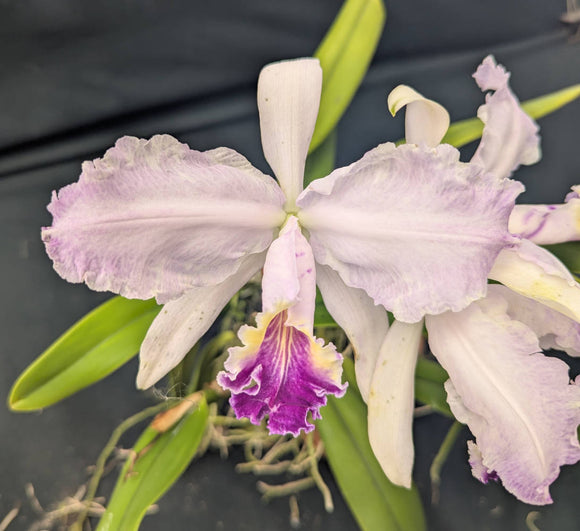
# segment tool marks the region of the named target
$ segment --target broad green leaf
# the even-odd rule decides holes
[[[521,104],[523,108],[533,119],[538,119],[559,109],[579,97],[580,97],[580,84],[579,84],[533,99],[527,101]],[[447,133],[441,143],[447,143],[459,148],[481,137],[483,129],[483,123],[477,118],[473,118],[465,120],[454,122],[449,128]]]
[[[446,372],[438,363],[421,358],[417,362],[415,377],[415,397],[418,401],[431,406],[440,413],[449,417],[454,418],[447,402],[447,394],[444,388],[444,382],[449,378]]]
[[[38,358],[24,371],[14,384],[9,397],[9,407],[15,411],[30,411],[47,407],[100,380],[119,368],[137,353],[148,328],[160,309],[153,300],[146,301],[130,300],[115,296],[85,316],[61,336]]]
[[[207,425],[208,411],[206,400],[202,398],[196,409],[190,413],[167,432],[160,434],[150,427],[146,428],[133,448],[137,457],[126,462],[121,472],[107,508],[100,521],[97,531],[136,531],[148,508],[160,498],[173,484],[184,471],[194,457]]]
[[[327,457],[334,476],[345,499],[362,531],[423,531],[426,526],[420,499],[417,488],[407,489],[393,485],[385,476],[371,449],[367,434],[367,409],[362,399],[354,389],[350,388],[341,400],[329,395],[327,405],[321,410],[322,418],[315,423],[324,442]]]
[[[580,241],[571,241],[573,242],[568,242],[550,245],[544,245],[544,247],[558,258],[576,277],[580,277]]]
[[[381,35],[386,16],[385,9],[382,0],[346,0],[328,32],[314,54],[320,61],[323,71],[323,83],[319,114],[309,150],[314,151],[335,127],[352,99],[367,70]]]

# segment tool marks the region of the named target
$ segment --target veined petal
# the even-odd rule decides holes
[[[511,90],[508,83],[510,74],[500,65],[496,64],[493,56],[487,56],[478,68],[474,75],[475,80],[482,91],[496,91],[486,96],[486,103],[478,108],[478,116],[484,124],[484,128],[481,141],[471,161],[481,165],[498,178],[508,177],[521,164],[528,165],[536,163],[541,157],[540,141],[538,133],[539,127],[521,108],[518,100]]]
[[[239,270],[216,286],[193,288],[177,299],[166,304],[150,327],[140,349],[140,365],[137,380],[137,388],[146,389],[153,385],[179,363],[213,323],[223,308],[238,290],[245,285],[264,263],[265,253],[248,256],[242,263]]]
[[[412,433],[414,398],[414,384],[415,370],[423,328],[423,322],[412,324],[395,321],[390,328],[381,349],[372,380],[368,402],[368,424],[369,440],[374,453],[388,478],[394,483],[407,488],[411,487],[414,452]]]
[[[562,263],[551,253],[527,240],[522,240],[519,244],[501,251],[496,260],[489,274],[489,278],[500,282],[512,290],[525,296],[536,300],[576,321],[580,321],[580,286]]]
[[[488,296],[502,297],[508,304],[507,313],[510,318],[521,322],[530,328],[539,339],[540,346],[543,350],[554,349],[562,350],[572,356],[580,356],[580,323],[545,305],[532,299],[519,294],[501,285],[496,284],[488,286]]]
[[[371,298],[362,290],[346,286],[338,274],[328,266],[318,265],[316,269],[316,278],[326,307],[337,323],[346,333],[354,351],[356,379],[362,398],[367,402],[372,378],[375,368],[376,361],[389,327],[389,323],[385,309],[381,306],[377,306]]]
[[[572,193],[567,198],[567,202],[556,205],[516,205],[509,219],[509,228],[510,232],[540,245],[552,244],[570,241],[580,240],[580,200],[577,196],[576,191],[580,186],[575,186]]]
[[[580,450],[576,430],[580,420],[580,387],[570,383],[567,365],[559,359],[546,357],[540,353],[536,335],[524,324],[510,319],[506,313],[507,303],[493,294],[458,313],[449,312],[436,316],[427,316],[426,321],[431,349],[451,377],[446,386],[450,406],[458,421],[467,423],[474,436],[487,474],[497,473],[507,490],[526,503],[537,504],[552,503],[548,487],[556,478],[562,465],[576,463],[580,458]],[[476,474],[482,476],[482,467]]]
[[[275,314],[258,314],[256,328],[246,326],[240,329],[239,338],[245,346],[230,348],[224,371],[218,374],[217,381],[224,388],[233,392],[229,402],[238,418],[246,417],[256,425],[269,414],[268,428],[271,433],[299,435],[300,431],[311,432],[315,427],[308,420],[308,412],[315,419],[320,418],[319,407],[326,405],[326,394],[343,395],[347,384],[341,385],[342,365],[342,356],[336,352],[334,345],[330,344],[323,346],[323,341],[287,323],[287,309]]]
[[[388,95],[388,107],[393,117],[402,108],[407,106],[405,118],[405,138],[407,143],[416,144],[425,144],[430,147],[436,147],[441,141],[449,127],[450,121],[449,114],[443,106],[433,100],[427,99],[410,87],[403,85],[399,85]]]
[[[109,290],[130,298],[146,299],[155,296],[160,303],[176,298],[192,287],[216,285],[235,273],[246,256],[264,251],[272,241],[275,229],[284,219],[282,192],[273,179],[252,168],[242,156],[225,148],[202,153],[190,149],[170,136],[154,136],[150,141],[125,136],[100,159],[85,163],[79,181],[56,192],[48,209],[53,215],[53,226],[43,229],[42,237],[57,272],[69,282],[83,282],[96,291]]]
[[[280,232],[279,236],[271,245],[266,257],[262,286],[262,294],[263,312],[273,314],[287,309],[288,320],[287,324],[307,332],[312,332],[314,315],[316,291],[316,272],[314,259],[311,247],[306,239],[302,234],[296,216],[290,216]]]
[[[436,314],[448,310],[459,311],[472,301],[484,295],[487,288],[487,275],[499,251],[513,240],[507,231],[508,218],[516,197],[523,189],[522,184],[507,180],[499,181],[478,166],[459,162],[459,151],[448,145],[440,145],[435,150],[424,146],[383,144],[367,153],[362,159],[348,167],[339,169],[326,178],[314,181],[298,198],[300,223],[308,230],[316,261],[335,269],[348,286],[363,289],[379,304],[392,311],[397,319],[407,322],[417,322],[427,313]]]
[[[284,61],[268,65],[261,71],[258,82],[258,103],[262,143],[265,157],[275,174],[286,196],[288,210],[293,210],[296,199],[303,187],[304,167],[318,112],[322,85],[322,70],[317,59],[307,58],[298,60]]]

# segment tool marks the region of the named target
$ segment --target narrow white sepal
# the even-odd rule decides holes
[[[375,368],[368,400],[368,424],[369,440],[374,453],[388,478],[394,483],[407,488],[411,487],[414,456],[412,433],[414,398],[414,382],[415,370],[423,327],[423,322],[411,324],[396,321],[391,325],[381,349]]]
[[[316,121],[319,107],[322,83],[322,70],[317,59],[307,58],[298,60],[284,61],[268,65],[261,71],[258,83],[258,103],[262,143],[264,154],[278,180],[287,200],[287,210],[295,208],[295,201],[303,188],[304,167]]]

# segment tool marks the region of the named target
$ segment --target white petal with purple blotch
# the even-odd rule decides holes
[[[140,364],[137,379],[137,388],[146,389],[154,384],[176,366],[209,328],[227,303],[239,289],[243,287],[264,263],[265,253],[248,256],[242,263],[238,271],[216,286],[193,288],[177,299],[166,304],[151,325],[141,346],[139,358]]]
[[[522,322],[531,329],[539,339],[540,346],[543,350],[552,349],[562,350],[573,356],[580,356],[580,323],[545,305],[535,300],[521,295],[501,285],[496,284],[488,286],[488,296],[501,296],[508,304],[507,312],[510,318]]]
[[[567,202],[562,204],[544,205],[516,205],[509,219],[509,228],[510,232],[540,245],[554,244],[563,242],[580,240],[580,200],[574,192],[567,197]]]
[[[242,156],[224,148],[203,153],[192,150],[171,136],[154,136],[150,141],[125,136],[100,159],[85,163],[79,181],[60,190],[48,207],[54,218],[52,226],[42,230],[42,237],[57,272],[70,282],[83,282],[96,291],[110,290],[130,298],[146,299],[155,296],[160,303],[177,298],[190,288],[218,284],[235,273],[247,255],[264,251],[272,241],[276,228],[284,219],[282,192],[274,180],[252,168]]]
[[[450,121],[449,114],[443,106],[432,100],[427,99],[410,87],[403,85],[399,85],[388,95],[388,107],[393,117],[402,108],[406,106],[405,123],[405,139],[407,143],[418,144],[424,144],[430,147],[436,147],[441,141],[448,129]]]
[[[339,326],[345,331],[354,351],[356,379],[362,398],[367,401],[376,362],[379,352],[387,333],[389,326],[387,314],[383,307],[375,305],[372,299],[362,290],[346,286],[337,273],[327,266],[318,265],[316,269],[317,282],[326,307]]]
[[[580,321],[580,286],[562,263],[551,253],[527,240],[523,240],[512,248],[502,250],[498,256],[489,274],[489,278],[500,282],[509,288],[523,295],[534,299],[576,321]]]
[[[376,457],[389,480],[396,484],[407,488],[411,487],[414,452],[412,432],[414,401],[414,387],[415,371],[423,329],[423,322],[412,324],[395,321],[390,327],[376,363],[368,400],[368,431],[370,444]]]
[[[322,70],[317,59],[307,58],[270,64],[261,71],[258,83],[258,103],[262,143],[265,157],[275,174],[286,196],[288,210],[293,210],[296,199],[303,187],[304,167],[318,112],[322,83]]]
[[[306,239],[302,234],[296,216],[290,216],[280,232],[279,236],[272,244],[268,250],[264,266],[264,273],[262,283],[262,312],[273,314],[287,309],[288,319],[287,323],[308,333],[312,333],[314,315],[316,291],[316,272],[314,259],[311,247]]]
[[[557,478],[561,465],[576,463],[580,458],[580,450],[576,430],[580,420],[580,387],[570,383],[568,366],[560,360],[546,357],[541,353],[536,336],[526,325],[512,319],[506,314],[507,302],[492,292],[488,297],[474,303],[459,313],[448,312],[437,316],[426,316],[426,323],[431,349],[451,377],[446,386],[450,406],[458,421],[467,423],[474,436],[482,457],[481,464],[489,474],[497,473],[507,490],[526,503],[537,504],[550,503],[549,485]]]
[[[457,311],[485,294],[487,287],[487,275],[499,251],[513,239],[507,232],[507,221],[516,197],[523,189],[522,184],[507,180],[499,181],[478,166],[459,162],[459,151],[448,145],[441,145],[433,150],[424,146],[384,144],[367,153],[362,159],[348,167],[339,169],[326,178],[314,181],[298,198],[300,223],[308,230],[316,261],[335,269],[348,286],[363,289],[378,303],[392,311],[397,319],[407,322],[418,322],[425,313],[437,314],[450,309]]]
[[[474,75],[475,80],[482,91],[496,91],[486,96],[486,103],[478,109],[478,116],[484,123],[482,138],[472,161],[481,165],[498,178],[508,177],[520,164],[529,165],[535,163],[541,158],[540,141],[538,133],[539,127],[521,108],[518,100],[508,85],[509,75],[501,65],[496,65],[493,56],[487,56],[478,68]]]

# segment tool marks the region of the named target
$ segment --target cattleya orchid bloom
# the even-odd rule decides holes
[[[243,156],[226,147],[198,153],[166,134],[147,140],[124,137],[100,159],[85,163],[79,181],[54,194],[49,209],[54,219],[51,227],[43,229],[42,236],[57,272],[69,282],[84,282],[94,290],[110,290],[130,298],[154,298],[165,305],[147,333],[140,352],[138,387],[149,388],[177,364],[206,331],[230,298],[263,266],[263,307],[255,327],[242,327],[239,336],[244,346],[231,348],[218,382],[232,392],[231,403],[237,415],[258,422],[268,414],[271,433],[297,433],[314,429],[307,419],[309,412],[315,419],[327,393],[342,395],[340,355],[312,335],[316,283],[330,312],[348,334],[364,373],[366,360],[373,359],[388,330],[386,307],[402,320],[416,323],[426,313],[436,314],[450,310],[459,311],[486,293],[487,275],[501,250],[514,242],[506,223],[522,185],[487,174],[480,166],[460,163],[457,151],[449,146],[434,148],[384,144],[368,152],[362,159],[302,188],[304,166],[317,115],[323,74],[315,58],[271,64],[263,69],[258,80],[258,104],[263,150],[278,182],[253,167]]]
[[[414,453],[411,430],[414,399],[414,373],[424,324],[427,328],[430,349],[451,377],[445,385],[451,410],[458,420],[468,425],[477,440],[467,443],[474,476],[484,482],[499,478],[507,490],[523,501],[534,504],[550,504],[549,485],[557,478],[561,465],[580,461],[580,450],[576,430],[580,420],[580,386],[570,382],[568,366],[561,360],[544,356],[541,350],[555,347],[574,355],[580,355],[580,287],[562,264],[550,253],[525,239],[515,238],[513,244],[499,252],[489,277],[504,285],[489,285],[486,296],[460,311],[447,311],[412,324],[395,321],[389,330],[376,360],[366,365],[374,365],[374,371],[362,381],[363,396],[368,396],[369,434],[371,445],[387,476],[396,484],[410,487]],[[485,124],[481,142],[471,162],[475,166],[482,166],[503,181],[520,164],[532,163],[539,158],[537,127],[520,108],[508,85],[508,74],[488,56],[473,76],[483,90],[494,90],[478,114]],[[415,93],[403,103],[416,106],[406,124],[412,139],[423,122],[426,130],[435,130],[433,116],[444,116],[439,105]],[[400,101],[401,92],[411,93],[409,89],[398,87],[393,94]],[[445,123],[441,118],[437,138],[445,134]]]

